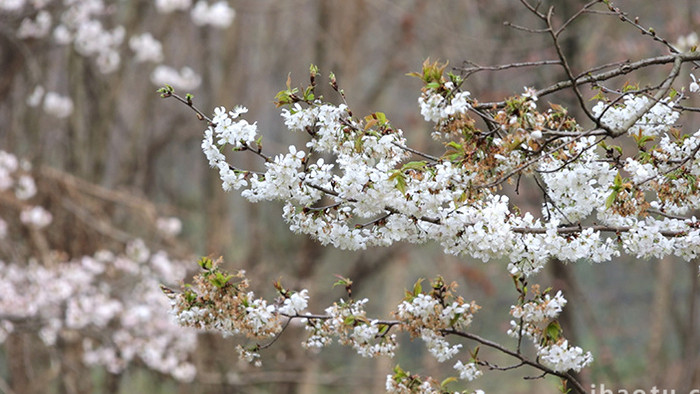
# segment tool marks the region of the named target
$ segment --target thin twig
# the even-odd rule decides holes
[[[590,7],[601,2],[601,0],[593,0],[585,5],[580,9],[559,27],[553,34],[558,37],[571,23],[584,13],[588,12]]]
[[[440,161],[440,157],[433,156],[423,152],[414,149],[403,145],[393,140],[392,144],[398,147],[403,150],[410,152],[416,155],[427,159],[435,162]]]
[[[589,70],[582,73],[582,76],[575,79],[578,85],[588,84],[606,80],[631,73],[633,71],[655,65],[660,65],[674,63],[678,57],[683,63],[696,61],[700,60],[700,50],[693,52],[687,52],[675,55],[666,55],[642,59],[638,61],[624,64],[612,70],[593,74]],[[545,88],[541,89],[536,92],[536,97],[541,97],[572,87],[572,80],[564,80],[556,83]],[[475,108],[488,110],[495,108],[501,108],[506,105],[506,101],[500,101],[498,102],[486,102],[475,105]]]
[[[568,372],[557,372],[535,361],[533,361],[521,354],[513,351],[495,342],[486,339],[471,333],[450,329],[446,329],[441,331],[445,334],[449,334],[462,337],[473,340],[485,346],[490,347],[519,360],[524,364],[536,368],[544,373],[559,377],[566,380],[573,385],[573,387],[581,393],[586,393],[586,391],[581,384]]]
[[[561,64],[559,59],[555,59],[551,60],[546,60],[526,62],[518,62],[501,65],[489,66],[481,66],[474,63],[468,62],[474,66],[470,67],[455,67],[454,70],[462,71],[469,75],[477,72],[486,71],[499,71],[516,68],[529,67],[534,67],[548,65],[557,65]]]

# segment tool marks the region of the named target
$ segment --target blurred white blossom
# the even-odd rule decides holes
[[[235,16],[235,10],[229,6],[227,1],[222,0],[210,5],[205,1],[199,0],[192,9],[191,14],[192,20],[195,25],[201,26],[210,25],[219,28],[226,28],[230,26]]]
[[[25,224],[33,227],[39,229],[43,228],[47,226],[51,223],[52,219],[51,213],[46,210],[42,207],[38,206],[33,206],[35,207],[27,208],[21,211],[20,216],[20,220]]]
[[[28,106],[32,107],[36,107],[41,104],[42,100],[44,96],[45,91],[42,85],[37,85],[32,92],[27,98],[26,102]]]
[[[144,33],[137,36],[132,36],[129,41],[130,49],[135,52],[135,60],[138,62],[149,62],[160,63],[163,59],[163,52],[161,43],[157,40],[149,33]]]
[[[164,13],[168,13],[179,10],[184,10],[188,9],[191,5],[192,1],[190,0],[156,0],[155,2],[156,8],[159,12]]]
[[[160,233],[166,236],[171,237],[178,235],[182,229],[182,223],[180,219],[176,217],[161,217],[156,220],[156,227]]]
[[[18,38],[26,39],[27,38],[43,38],[48,34],[51,27],[51,16],[48,11],[43,10],[38,12],[35,19],[25,18],[22,22],[16,34]]]
[[[43,108],[45,112],[49,114],[58,118],[65,118],[71,115],[73,111],[73,102],[71,98],[67,96],[62,96],[55,92],[47,92],[44,98]]]
[[[201,76],[189,67],[184,67],[179,71],[171,67],[164,65],[158,65],[151,74],[151,82],[157,86],[170,85],[178,89],[190,91],[198,88],[202,80]]]
[[[11,12],[12,11],[17,11],[24,7],[25,3],[25,0],[4,0],[0,1],[0,10],[5,11]]]
[[[34,196],[37,192],[36,185],[33,178],[28,175],[22,175],[18,178],[16,187],[15,192],[16,197],[21,200],[26,200]]]

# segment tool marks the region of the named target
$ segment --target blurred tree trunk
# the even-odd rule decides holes
[[[700,387],[700,369],[698,353],[700,351],[698,340],[698,331],[697,327],[698,313],[697,301],[700,296],[700,278],[698,272],[698,258],[688,263],[691,284],[688,296],[688,306],[686,335],[684,339],[683,354],[683,363],[686,367],[683,385],[687,392]],[[668,292],[672,290],[669,283]]]
[[[673,275],[673,266],[674,262],[672,257],[667,257],[660,260],[656,263],[656,281],[654,285],[653,302],[650,313],[650,328],[648,350],[647,378],[649,384],[660,384],[664,383],[662,380],[666,373],[665,367],[665,356],[662,351],[666,336],[667,327],[666,323],[669,318],[668,312],[670,307],[671,292],[673,288],[671,285],[671,279]]]
[[[29,393],[29,378],[27,370],[29,366],[25,364],[31,361],[31,357],[26,351],[27,344],[25,340],[25,336],[21,334],[10,334],[4,344],[6,348],[9,373],[9,385],[15,393]]]
[[[56,345],[61,355],[61,382],[59,392],[62,394],[85,394],[94,392],[89,367],[85,366],[82,361],[82,345],[78,337],[73,340],[69,340],[59,339]]]

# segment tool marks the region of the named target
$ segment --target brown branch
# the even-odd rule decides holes
[[[559,34],[563,28],[560,29],[559,32],[555,32],[552,21],[553,7],[552,5],[546,17],[546,23],[549,29],[551,38],[558,56],[571,84],[571,86],[582,110],[588,118],[595,122],[597,126],[606,130],[609,131],[607,127],[601,124],[600,120],[593,115],[586,104],[586,102],[579,88],[576,77],[574,75],[562,48],[559,41]]]
[[[559,27],[553,34],[558,37],[570,24],[580,16],[585,13],[589,11],[589,8],[598,3],[602,2],[602,0],[593,0],[585,5],[580,9]]]
[[[583,72],[581,76],[574,79],[578,85],[588,84],[611,79],[619,76],[628,74],[633,71],[654,65],[660,65],[674,63],[678,57],[682,63],[691,62],[700,60],[700,51],[694,52],[687,52],[674,55],[666,55],[643,59],[634,62],[626,63],[614,69],[608,71],[592,74],[590,70]],[[572,80],[564,80],[556,83],[545,88],[541,89],[536,92],[536,97],[542,97],[570,87],[573,85]],[[486,109],[501,108],[506,105],[506,101],[501,101],[497,102],[488,102],[475,105],[476,109]]]
[[[610,10],[612,14],[618,17],[622,21],[631,25],[638,30],[644,35],[651,37],[653,40],[661,43],[668,48],[671,53],[675,54],[679,54],[678,50],[664,38],[658,35],[656,31],[652,28],[646,28],[639,24],[638,18],[635,18],[635,20],[630,19],[625,12],[622,12],[619,8],[615,7],[611,1],[608,5],[608,9]]]
[[[471,67],[455,67],[454,70],[462,71],[468,76],[477,72],[486,71],[499,71],[516,68],[530,67],[534,67],[548,65],[557,65],[561,64],[560,60],[555,59],[553,60],[546,60],[526,62],[518,62],[501,65],[491,66],[481,66],[475,63],[471,62],[466,63],[472,65]]]
[[[633,227],[621,226],[589,225],[590,226],[573,225],[575,226],[558,227],[555,232],[560,235],[565,234],[574,234],[583,232],[585,230],[591,229],[594,231],[616,233],[623,233],[631,231]],[[525,234],[542,234],[547,233],[548,229],[546,228],[518,227],[513,227],[512,231],[516,233]],[[660,231],[660,234],[666,237],[677,237],[686,235],[688,233],[684,231]]]
[[[513,351],[495,342],[486,339],[471,333],[459,331],[452,329],[441,330],[445,334],[449,334],[458,336],[473,340],[485,346],[490,347],[519,360],[524,364],[535,368],[541,371],[545,374],[549,374],[567,380],[567,382],[572,384],[575,389],[580,393],[586,393],[586,391],[581,384],[568,372],[557,372],[535,361],[530,360],[521,354]]]
[[[547,29],[535,29],[529,28],[511,23],[512,22],[504,22],[504,26],[510,27],[515,29],[518,30],[530,33],[548,33]]]
[[[449,328],[440,330],[443,335],[453,335],[473,340],[483,345],[490,347],[515,358],[521,361],[520,365],[527,365],[535,368],[547,374],[553,375],[565,379],[572,384],[581,394],[586,392],[578,381],[577,381],[568,373],[557,372],[547,367],[536,361],[531,360],[520,353],[511,350],[497,343],[474,334]],[[328,320],[333,317],[329,315],[309,314],[301,315],[297,314],[293,315],[284,314],[280,313],[280,315],[290,318],[287,323],[293,319],[322,320]],[[381,325],[388,326],[390,330],[394,326],[403,324],[403,322],[398,320],[372,320],[373,325]]]
[[[403,150],[410,152],[416,155],[435,162],[439,161],[440,159],[439,157],[433,156],[428,154],[400,144],[397,142],[393,141],[392,144],[398,147]]]

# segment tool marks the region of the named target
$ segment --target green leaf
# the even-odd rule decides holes
[[[414,170],[425,171],[427,164],[427,162],[423,161],[413,161],[407,163],[402,166],[402,171],[410,170]]]
[[[480,348],[478,345],[471,353],[470,351],[471,359],[472,361],[476,361],[478,359],[478,355]]]
[[[603,94],[603,92],[597,92],[599,93],[592,97],[591,98],[591,99],[587,101],[595,101],[593,100],[601,101],[605,101],[606,99],[606,98]]]
[[[446,147],[450,147],[458,151],[463,149],[463,145],[458,143],[454,141],[451,141],[446,144]]]
[[[211,270],[213,267],[213,262],[210,258],[206,257],[201,257],[198,262],[199,265],[202,269],[207,270]]]
[[[354,148],[356,153],[361,153],[363,149],[363,137],[362,135],[358,135],[355,139],[354,144]]]
[[[385,126],[388,122],[386,116],[383,112],[376,112],[366,116],[364,119],[366,122],[364,129],[365,131],[376,125]]]
[[[625,84],[623,87],[623,92],[626,92],[624,93],[634,90],[639,90],[639,85],[637,84],[631,85],[633,84],[626,83]]]
[[[562,331],[561,327],[557,321],[553,321],[546,327],[545,334],[546,332],[546,337],[552,341],[552,342],[556,342],[559,338]]]
[[[216,271],[215,275],[209,278],[210,283],[216,287],[221,288],[225,287],[229,280],[233,278],[235,276],[231,275],[226,275],[219,271]]]
[[[405,177],[404,173],[400,170],[393,170],[392,169],[390,177],[389,175],[389,180],[394,180],[395,182],[395,187],[403,194],[407,193],[406,192],[406,186],[407,186]]]
[[[394,368],[394,377],[393,375],[394,380],[398,382],[399,381],[409,376],[409,374],[405,371],[397,364]]]
[[[338,279],[337,281],[333,283],[333,287],[339,286],[343,286],[346,287],[351,286],[353,282],[348,278],[343,277],[339,275],[335,275]]]
[[[313,86],[309,86],[305,89],[304,93],[303,98],[305,101],[313,101],[313,100],[315,96],[313,92]]]
[[[458,75],[451,73],[453,72],[448,72],[448,77],[452,83],[453,82],[456,85],[458,85],[462,83],[463,81],[462,77]]]
[[[678,93],[672,86],[670,89],[669,96],[672,101],[678,94]]]
[[[440,387],[443,388],[448,384],[457,381],[457,378],[453,377],[449,377],[445,379],[440,383]]]
[[[417,296],[422,293],[422,287],[421,282],[425,279],[423,278],[419,278],[415,283],[413,289],[413,296]]]
[[[292,104],[298,101],[298,97],[294,95],[299,92],[297,88],[293,88],[278,92],[275,97],[275,105],[278,107],[289,104]]]
[[[197,294],[194,291],[188,290],[183,293],[185,299],[188,304],[192,304],[197,298]]]
[[[309,70],[310,74],[315,76],[319,74],[319,69],[316,65],[312,64],[310,64],[310,66]]]
[[[613,190],[610,195],[606,198],[605,207],[607,209],[609,209],[613,204],[617,197],[619,191],[617,190]]]
[[[619,172],[618,172],[614,179],[614,184],[613,189],[616,190],[620,190],[618,189],[622,186],[623,180]]]

